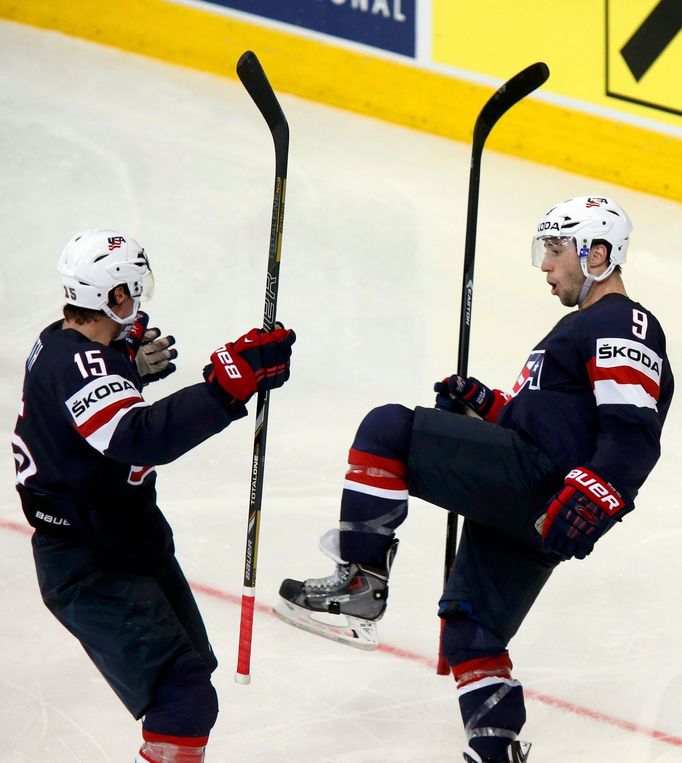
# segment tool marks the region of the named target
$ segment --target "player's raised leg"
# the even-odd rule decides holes
[[[330,576],[302,581],[287,579],[281,584],[280,597],[273,610],[280,618],[300,628],[364,649],[374,649],[378,644],[376,622],[383,616],[388,596],[388,580],[398,543],[393,533],[407,516],[408,493],[407,482],[407,458],[412,422],[412,411],[400,405],[386,405],[370,412],[361,423],[349,453],[348,468],[342,496],[339,528],[325,533],[320,542],[321,549],[334,560],[336,567]]]

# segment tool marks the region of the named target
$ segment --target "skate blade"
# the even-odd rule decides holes
[[[310,611],[280,597],[273,608],[273,612],[283,621],[301,629],[332,640],[363,650],[375,650],[379,644],[376,623],[360,618],[344,615],[335,615],[328,613]]]

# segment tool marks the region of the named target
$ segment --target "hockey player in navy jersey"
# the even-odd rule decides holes
[[[65,296],[64,318],[44,328],[27,359],[21,408],[12,440],[17,470],[17,486],[25,516],[35,530],[32,542],[40,590],[46,606],[77,639],[135,719],[143,717],[143,742],[136,763],[200,763],[219,708],[210,676],[217,664],[192,593],[175,558],[171,529],[156,503],[154,464],[167,464],[248,413],[245,404],[255,392],[280,387],[288,379],[294,332],[279,327],[268,334],[257,329],[216,349],[204,371],[204,379],[149,405],[142,397],[143,385],[167,377],[174,369],[174,340],[147,326],[147,316],[139,311],[140,299],[151,296],[152,274],[143,248],[133,239],[108,229],[80,233],[68,243],[58,263]]]
[[[634,508],[637,493],[659,457],[660,434],[674,390],[663,331],[653,314],[627,296],[621,274],[632,225],[621,207],[605,197],[581,197],[556,205],[542,218],[533,241],[532,260],[563,305],[574,308],[533,348],[510,394],[490,388],[474,378],[452,376],[436,384],[436,407],[411,409],[393,404],[373,409],[361,423],[351,449],[341,502],[339,527],[324,534],[320,546],[337,562],[333,574],[326,578],[283,581],[275,611],[282,619],[305,629],[365,649],[377,646],[376,623],[385,611],[390,568],[398,545],[394,532],[407,516],[408,495],[416,496],[465,517],[455,564],[440,601],[439,616],[444,619],[442,650],[454,674],[467,741],[463,756],[468,763],[526,761],[529,746],[517,739],[526,717],[522,687],[513,677],[508,645],[554,568],[563,560],[585,558],[602,536]],[[458,415],[466,407],[478,416]]]

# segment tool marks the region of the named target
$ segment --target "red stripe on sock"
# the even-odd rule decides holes
[[[199,737],[182,737],[156,733],[143,728],[142,733],[143,739],[148,742],[165,743],[172,744],[177,746],[194,747],[203,747],[207,745],[209,736]]]
[[[510,678],[513,665],[509,657],[508,651],[492,657],[477,658],[452,666],[452,672],[459,688],[479,680],[490,677]]]
[[[407,489],[406,481],[398,477],[394,477],[378,476],[371,473],[372,467],[357,467],[353,466],[346,474],[346,480],[382,489],[389,490],[403,491]],[[371,470],[368,474],[366,470]]]
[[[407,475],[407,466],[404,462],[397,460],[378,456],[351,448],[348,457],[348,463],[351,465],[374,467],[389,472],[397,477],[401,477],[405,478]]]

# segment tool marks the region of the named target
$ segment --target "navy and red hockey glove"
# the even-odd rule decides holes
[[[143,340],[144,335],[147,330],[149,319],[149,315],[142,311],[138,311],[136,318],[123,340],[128,356],[131,362],[135,361],[138,352]]]
[[[216,384],[229,396],[231,402],[247,402],[254,393],[281,387],[289,378],[292,346],[296,339],[295,333],[291,330],[278,327],[270,333],[255,328],[234,342],[230,342],[217,349],[210,357],[212,365],[207,367],[208,373],[205,377],[208,382]]]
[[[599,476],[588,467],[576,467],[566,476],[564,488],[550,500],[545,516],[541,516],[535,526],[542,535],[543,550],[554,553],[563,560],[572,558],[583,559],[590,554],[597,540],[635,506],[628,506],[622,494],[607,480]]]
[[[440,382],[435,383],[433,390],[437,393],[435,407],[444,410],[456,413],[463,413],[463,405],[472,410],[481,417],[489,421],[495,421],[501,409],[509,399],[507,395],[499,390],[493,390],[488,387],[473,377],[464,378],[458,375],[453,375]]]
[[[177,357],[178,353],[176,349],[170,349],[175,343],[175,338],[171,335],[161,337],[161,331],[157,328],[148,328],[149,316],[140,310],[124,341],[129,359],[135,363],[143,385],[165,378],[176,370],[176,366],[171,361]]]

